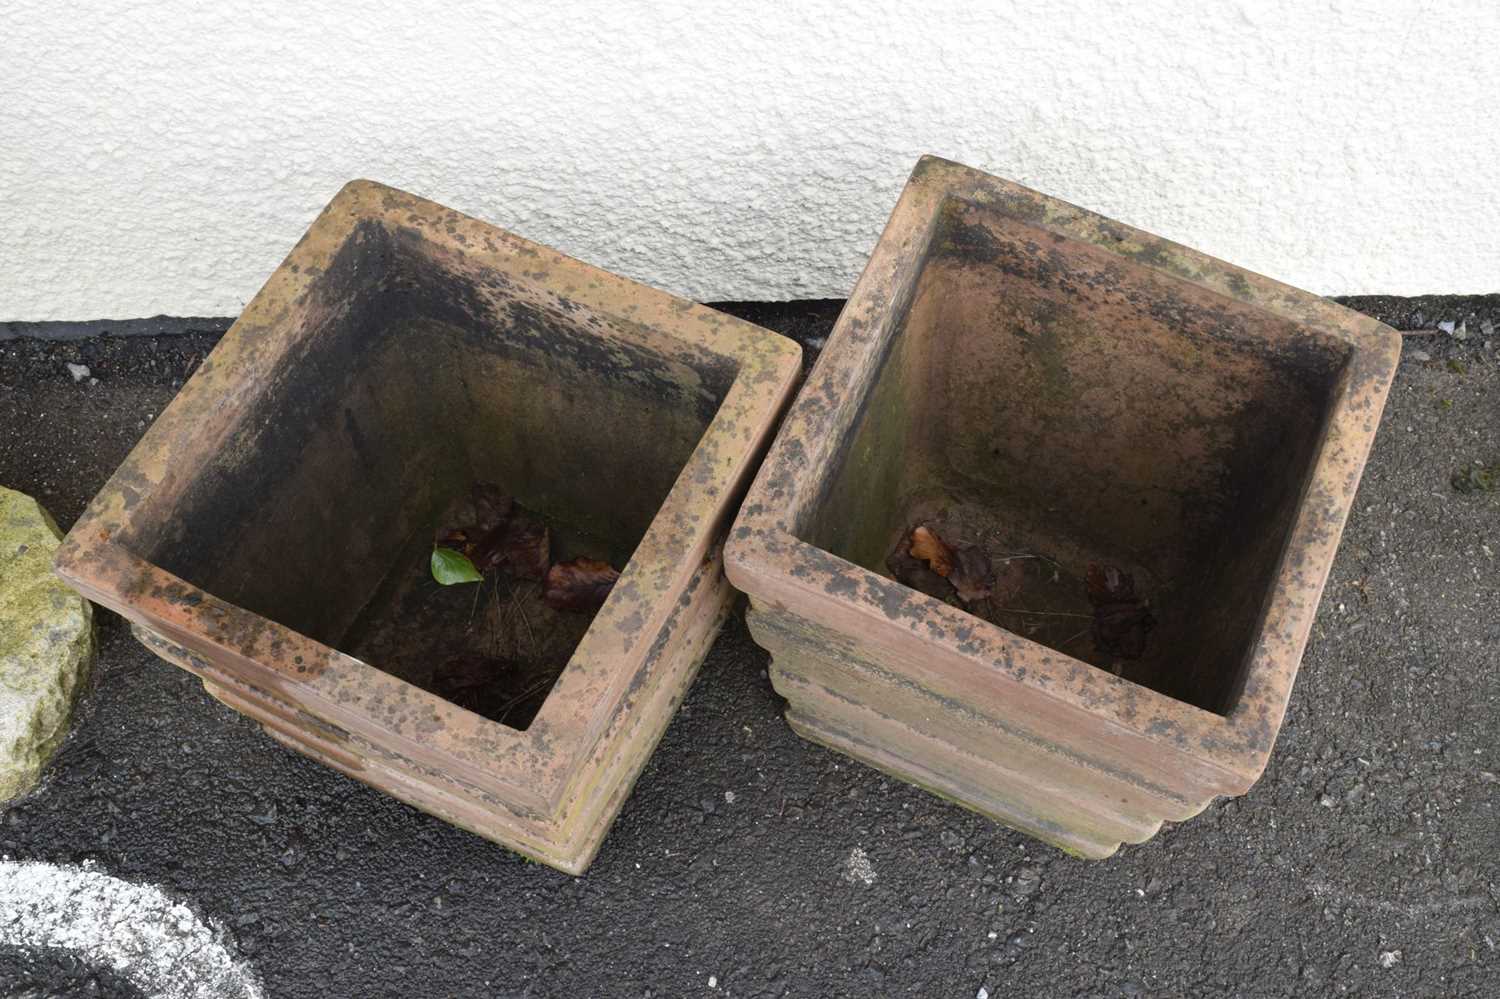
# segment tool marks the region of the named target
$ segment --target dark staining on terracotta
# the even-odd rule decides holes
[[[1026,276],[1030,262],[1014,249],[1001,243],[984,225],[966,220],[966,206],[957,199],[950,198],[944,200],[940,209],[940,222],[938,234],[933,243],[932,254],[939,258],[955,258],[970,264],[1004,265],[1014,269],[1014,276]]]
[[[685,591],[686,603],[680,602],[674,606],[666,621],[653,639],[645,654],[642,667],[635,673],[628,688],[630,696],[634,697],[654,673],[657,665],[679,632],[683,615],[689,612],[692,605],[692,597],[699,592],[710,573],[701,570],[692,576]],[[728,612],[727,602],[719,611],[715,629]],[[713,570],[718,570],[719,566],[715,565]]]
[[[622,382],[637,390],[677,399],[686,395],[687,370],[696,374],[701,385],[692,396],[700,418],[706,423],[713,415],[736,377],[737,366],[733,360],[686,343],[672,359],[621,339],[598,336],[596,330],[623,323],[595,313],[582,318],[592,332],[578,332],[575,305],[558,309],[558,297],[532,291],[536,298],[528,302],[514,282],[492,270],[478,271],[449,251],[439,251],[428,245],[419,232],[397,230],[391,247],[403,252],[390,292],[401,301],[400,312],[459,330],[474,347],[513,360],[535,364],[540,357],[564,372],[578,371],[585,377]],[[544,281],[546,274],[531,277]]]
[[[924,622],[935,632],[931,637],[940,637],[942,630],[941,622],[925,617],[920,602],[921,595],[900,584],[878,578],[865,578],[866,592],[885,615],[893,621],[905,619]]]
[[[784,649],[797,651],[773,663],[773,680],[783,676],[801,682],[815,682],[814,677],[830,677],[820,666],[816,673],[801,667],[803,661],[811,665],[822,659],[826,650],[837,649],[839,669],[863,671],[882,682],[931,702],[939,710],[963,717],[971,723],[1001,732],[1034,748],[1057,757],[1058,766],[1075,766],[1108,776],[1181,809],[1194,808],[1194,802],[1165,786],[1083,754],[1064,743],[1052,741],[1026,728],[1013,725],[1003,715],[983,712],[976,705],[933,689],[861,655],[843,643],[837,634],[790,614],[770,615],[757,614],[751,621],[758,640],[764,636]]]
[[[133,509],[141,499],[141,493],[133,486],[127,483],[122,483],[119,492],[123,502],[123,506],[126,511]]]
[[[629,615],[616,622],[615,629],[627,637],[626,641],[644,626],[645,620],[642,608],[636,605]]]
[[[827,577],[824,586],[824,592],[834,596],[852,596],[859,590],[859,584],[857,580],[844,573],[838,573]]]

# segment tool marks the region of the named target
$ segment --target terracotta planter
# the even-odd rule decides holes
[[[141,638],[162,656],[200,675],[211,693],[262,722],[279,740],[410,803],[569,873],[585,870],[688,685],[733,596],[722,572],[722,533],[799,371],[797,346],[760,328],[612,275],[400,191],[357,180],[340,192],[72,529],[57,559],[58,572],[86,595],[132,619]],[[427,629],[413,606],[436,596],[405,584],[415,558],[419,583],[440,509],[476,481],[493,481],[553,525],[555,546],[609,560],[624,572],[597,616],[565,635],[559,674],[525,693],[540,705],[492,721],[422,689],[465,626],[475,587],[451,587],[459,612],[445,630]]]
[[[1100,857],[1199,811],[1215,796],[1244,793],[1264,770],[1399,353],[1399,336],[1384,326],[1318,298],[1021,187],[936,158],[920,161],[867,267],[750,491],[727,550],[729,578],[751,596],[750,629],[775,658],[771,674],[798,732],[1081,855]],[[996,605],[937,598],[894,581],[886,559],[917,524],[1023,568]],[[1134,659],[1096,640],[1088,567],[1128,575],[1154,624]]]

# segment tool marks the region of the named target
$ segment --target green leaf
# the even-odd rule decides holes
[[[434,547],[431,558],[431,570],[433,577],[439,584],[446,585],[482,581],[482,576],[471,561],[460,552],[446,547]]]

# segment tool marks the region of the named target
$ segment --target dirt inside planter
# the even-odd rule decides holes
[[[595,611],[555,610],[544,598],[544,582],[497,570],[486,573],[482,582],[442,586],[431,571],[432,531],[424,529],[413,534],[402,547],[390,571],[339,645],[357,658],[491,720],[522,730],[530,725],[592,622]],[[512,516],[545,525],[551,537],[551,562],[560,563],[583,557],[608,562],[612,553],[608,541],[554,518],[517,506]]]
[[[1169,627],[1174,616],[1170,598],[1163,602],[1161,584],[1145,566],[1112,554],[1109,561],[1064,539],[1045,539],[1017,529],[1014,517],[984,506],[929,499],[912,504],[907,513],[912,528],[903,530],[893,543],[884,574],[1007,630],[1111,672],[1141,681],[1149,675],[1156,630],[1165,616]],[[959,566],[950,575],[934,572],[925,560],[910,557],[912,530],[925,528],[976,569],[966,575]],[[1108,602],[1098,594],[1099,580],[1109,573],[1129,596]],[[980,591],[964,592],[977,581],[983,584]],[[1090,572],[1097,578],[1091,588]]]

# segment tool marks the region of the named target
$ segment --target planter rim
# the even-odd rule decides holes
[[[860,639],[879,643],[879,634],[897,628],[928,642],[930,661],[913,665],[913,679],[920,683],[948,676],[982,676],[1002,696],[1007,685],[1024,685],[1104,721],[1103,737],[1119,744],[1142,740],[1190,752],[1225,793],[1240,793],[1256,780],[1266,765],[1401,350],[1400,334],[1375,320],[1303,291],[1019,185],[933,155],[918,161],[883,234],[756,477],[725,549],[726,570],[734,586],[830,627],[821,610],[832,596],[870,625]],[[854,422],[894,329],[890,306],[918,275],[945,205],[956,201],[979,206],[1037,231],[1038,240],[1083,242],[1117,255],[1126,268],[1143,268],[1294,322],[1342,346],[1347,357],[1331,389],[1325,435],[1314,457],[1301,503],[1278,562],[1236,703],[1223,716],[1148,688],[1026,639],[801,540],[792,530],[832,476],[835,448]]]
[[[616,717],[631,707],[673,625],[672,606],[711,550],[732,501],[800,368],[800,348],[792,341],[739,319],[615,275],[425,199],[367,180],[355,180],[341,189],[169,406],[162,412],[70,531],[54,562],[57,574],[85,595],[175,642],[209,649],[246,681],[275,690],[338,725],[388,737],[396,747],[538,814],[554,811],[565,798],[585,790],[574,785]],[[361,223],[371,221],[416,233],[426,248],[458,255],[521,284],[540,286],[608,321],[608,335],[649,346],[683,345],[735,368],[733,382],[614,587],[529,728],[518,730],[483,718],[338,650],[215,596],[148,561],[130,548],[137,524],[168,513],[192,477],[170,459],[190,441],[211,451],[239,427],[245,398],[261,390],[268,374],[316,341],[319,330],[285,320]]]

